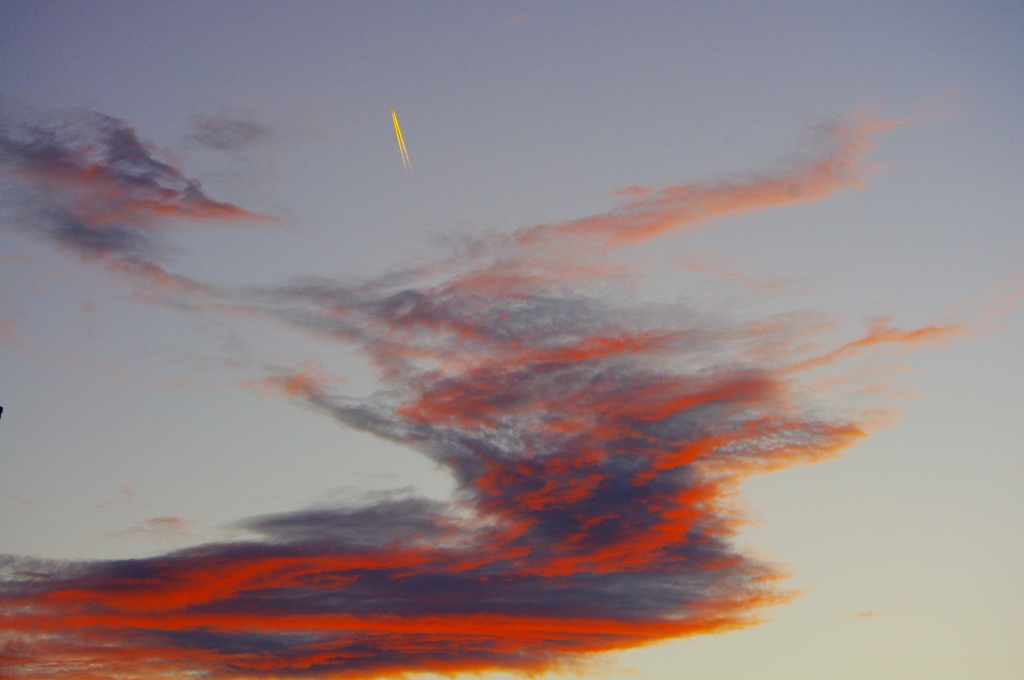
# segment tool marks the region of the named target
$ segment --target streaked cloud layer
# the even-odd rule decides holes
[[[743,518],[733,503],[738,483],[747,476],[832,456],[867,432],[869,418],[855,409],[815,406],[800,389],[812,371],[894,345],[909,346],[960,332],[954,325],[905,330],[879,320],[862,338],[823,348],[810,321],[791,315],[739,322],[684,304],[647,304],[613,293],[605,251],[716,217],[818,200],[859,183],[873,136],[894,126],[858,114],[821,128],[815,155],[776,171],[727,181],[628,191],[623,203],[604,214],[463,242],[444,258],[356,284],[314,279],[228,291],[183,278],[166,269],[154,236],[162,228],[262,218],[205,196],[198,184],[155,156],[123,121],[84,112],[64,123],[40,122],[6,129],[0,139],[5,189],[15,199],[17,227],[132,279],[156,302],[166,293],[215,315],[242,314],[359,348],[377,370],[381,389],[372,398],[356,399],[337,391],[336,382],[309,370],[280,370],[261,378],[264,385],[339,422],[416,450],[450,471],[458,488],[447,502],[395,494],[364,505],[316,508],[240,520],[251,539],[203,545],[151,558],[77,563],[3,557],[0,660],[11,677],[152,678],[189,672],[216,677],[371,677],[413,671],[549,670],[578,664],[589,655],[686,635],[726,631],[758,622],[761,608],[787,600],[779,569],[733,544]],[[183,530],[177,517],[151,519],[140,531]]]

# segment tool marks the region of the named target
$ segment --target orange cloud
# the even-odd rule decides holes
[[[800,361],[793,365],[791,370],[804,370],[826,365],[885,346],[909,348],[945,342],[957,338],[961,338],[971,331],[968,327],[960,323],[954,323],[947,325],[929,325],[910,330],[895,328],[890,325],[893,319],[887,317],[874,320],[870,325],[867,333],[862,337],[844,344],[819,356]]]
[[[617,192],[630,198],[608,212],[584,218],[526,229],[518,234],[519,243],[526,245],[542,245],[556,239],[585,237],[596,245],[615,248],[646,240],[668,231],[687,227],[710,219],[821,200],[843,189],[861,187],[863,174],[870,168],[863,159],[876,146],[872,138],[906,122],[874,119],[864,112],[857,112],[818,130],[818,157],[793,163],[782,171],[757,173],[745,179],[673,186],[655,190],[633,186]]]

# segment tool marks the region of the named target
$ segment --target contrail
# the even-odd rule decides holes
[[[391,109],[391,114],[395,130],[397,141],[402,158],[403,166],[407,172],[411,169],[411,164],[399,123],[397,115],[394,109]]]

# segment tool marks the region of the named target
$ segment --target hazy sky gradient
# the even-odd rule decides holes
[[[771,620],[753,627],[672,641],[593,660],[612,678],[1014,678],[1024,672],[1024,591],[1019,576],[1024,459],[1021,456],[1023,10],[1014,3],[0,3],[0,120],[8,142],[18,120],[62,132],[46,146],[7,144],[0,206],[0,555],[58,560],[43,588],[101,592],[124,557],[161,565],[162,554],[199,545],[208,553],[251,565],[257,557],[296,560],[291,579],[323,572],[317,558],[433,549],[431,564],[447,569],[466,558],[466,544],[535,555],[492,567],[513,590],[451,606],[452,618],[505,601],[504,616],[550,617],[536,602],[580,595],[588,620],[657,621],[726,592],[740,618],[749,612]],[[595,566],[661,520],[629,513],[667,492],[656,483],[648,496],[613,496],[607,492],[623,472],[576,455],[560,437],[601,413],[588,438],[636,453],[636,432],[660,441],[698,441],[697,430],[648,428],[680,375],[702,436],[734,436],[741,423],[800,415],[786,433],[812,458],[832,445],[820,423],[869,433],[836,459],[745,480],[733,507],[755,521],[736,526],[724,506],[702,506],[703,518],[682,543],[652,544],[643,569]],[[544,668],[543,653],[627,647],[689,631],[639,629],[615,642],[549,631],[511,657],[464,654],[435,668]],[[481,460],[453,454],[459,436],[509,446],[510,432],[562,432],[546,439],[561,467],[487,478]],[[398,592],[386,591],[420,613],[437,574],[425,566]],[[241,649],[199,635],[131,642],[170,649]],[[120,151],[103,172],[69,154],[76,143]],[[743,596],[799,593],[777,609],[748,609]],[[405,174],[391,127],[390,109],[397,110],[413,171]],[[372,658],[427,672],[431,653]],[[180,573],[211,574],[197,554],[179,553]],[[717,564],[699,584],[678,559]],[[624,525],[586,535],[610,506]],[[687,474],[663,482],[673,489],[706,489]],[[746,439],[750,456],[794,462]],[[657,590],[690,579],[681,600]],[[526,522],[536,533],[518,535],[501,522]],[[464,524],[471,506],[493,523]],[[575,564],[556,588],[553,565]],[[298,594],[273,605],[303,612]],[[551,479],[548,495],[535,496],[537,479]]]

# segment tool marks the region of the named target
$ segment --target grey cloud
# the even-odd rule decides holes
[[[257,122],[220,116],[194,116],[191,122],[193,131],[189,139],[209,149],[221,151],[237,151],[254,145],[268,139],[271,135],[269,128]]]

